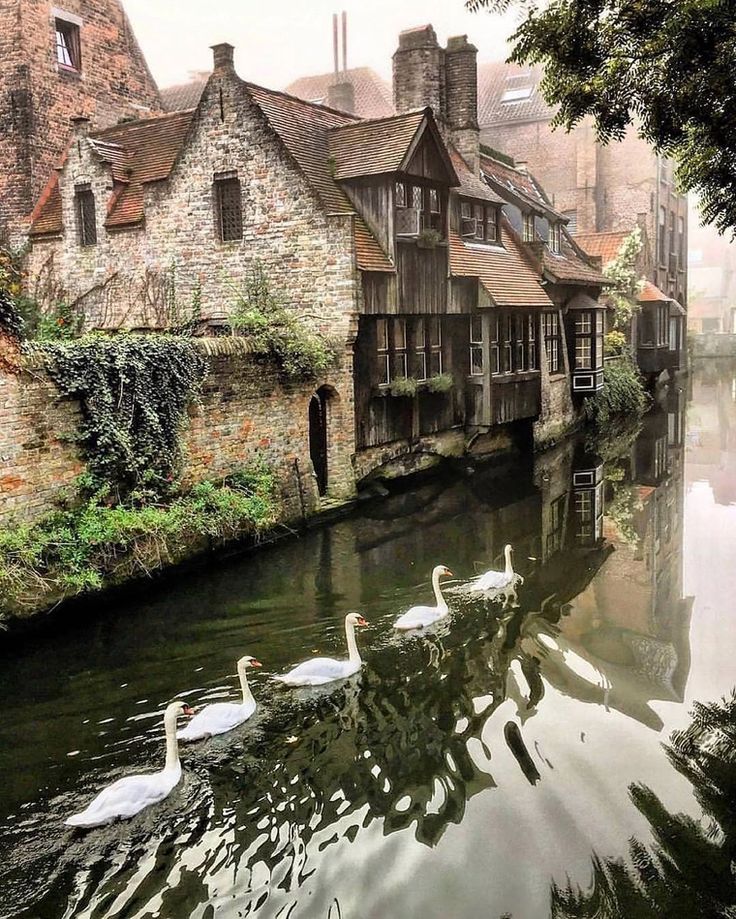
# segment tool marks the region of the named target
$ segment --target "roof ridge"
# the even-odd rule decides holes
[[[165,112],[144,118],[121,121],[116,124],[90,133],[90,140],[96,140],[103,139],[107,134],[141,125],[189,115],[193,115],[195,109],[178,110],[170,112]]]
[[[363,121],[359,116],[328,106],[313,102],[308,101],[281,90],[277,90],[257,84],[246,80],[241,81],[250,89],[251,88],[279,96],[308,107],[338,115],[352,120],[356,123]]]
[[[347,127],[371,125],[379,124],[383,122],[395,121],[400,119],[418,115],[424,116],[427,112],[434,114],[430,106],[426,106],[400,113],[379,117],[381,118],[366,119],[360,118],[352,124],[344,125],[337,125],[327,129],[331,131]]]

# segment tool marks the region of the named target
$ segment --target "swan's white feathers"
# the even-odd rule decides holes
[[[329,658],[314,658],[301,663],[285,674],[276,677],[276,679],[289,685],[319,685],[349,676],[357,672],[360,668],[360,661],[340,660]]]
[[[221,702],[208,705],[194,716],[184,728],[177,732],[177,738],[186,741],[191,741],[228,732],[250,718],[256,709],[256,700],[251,700],[247,703],[238,703]]]
[[[181,778],[181,766],[156,773],[123,777],[101,791],[83,811],[68,818],[65,822],[67,826],[90,827],[102,825],[120,817],[125,818],[132,817],[149,806],[166,798]]]
[[[437,607],[423,606],[414,606],[396,620],[394,624],[394,628],[402,630],[407,630],[426,627],[447,616],[447,609],[441,609]]]

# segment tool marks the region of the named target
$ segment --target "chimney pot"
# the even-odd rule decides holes
[[[220,43],[212,46],[213,56],[214,70],[230,70],[234,69],[234,46],[228,43]]]

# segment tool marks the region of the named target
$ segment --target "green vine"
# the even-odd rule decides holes
[[[604,387],[593,396],[586,398],[584,404],[585,414],[599,430],[605,428],[609,423],[618,418],[638,418],[644,414],[651,401],[647,393],[638,369],[629,355],[624,355],[604,364]]]
[[[239,286],[232,285],[235,297],[230,316],[230,322],[234,332],[249,339],[256,355],[273,361],[283,376],[288,379],[313,380],[337,364],[338,349],[335,343],[307,329],[296,314],[287,307],[284,295],[273,287],[262,264],[256,260],[250,267]]]
[[[636,227],[624,240],[615,258],[603,267],[603,274],[613,283],[606,293],[613,310],[613,328],[617,330],[626,329],[633,315],[639,308],[638,297],[643,285],[643,280],[638,270],[638,260],[643,243],[640,227]]]
[[[77,438],[92,478],[115,489],[118,499],[144,484],[156,492],[173,479],[181,460],[180,435],[189,403],[196,398],[207,370],[204,360],[192,341],[186,338],[163,335],[120,335],[112,337],[91,336],[75,341],[37,344],[51,377],[63,395],[79,401],[82,415]]]

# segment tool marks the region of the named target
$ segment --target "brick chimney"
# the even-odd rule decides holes
[[[435,32],[430,24],[401,32],[399,36],[399,46],[393,56],[393,91],[395,107],[398,113],[402,113],[430,105],[438,118],[443,114],[444,92],[444,51],[438,44]]]
[[[445,118],[451,141],[466,161],[475,175],[479,174],[480,136],[478,120],[477,83],[477,48],[469,42],[467,36],[463,35],[448,39],[444,60],[445,78]]]
[[[213,66],[214,72],[225,70],[234,70],[234,46],[228,43],[219,43],[210,47],[213,52]]]
[[[76,138],[83,138],[88,136],[90,131],[90,120],[89,116],[83,115],[72,116],[71,120],[73,135]]]
[[[355,113],[355,92],[353,84],[348,80],[340,80],[342,81],[331,84],[328,88],[327,102],[328,106],[344,112]]]

